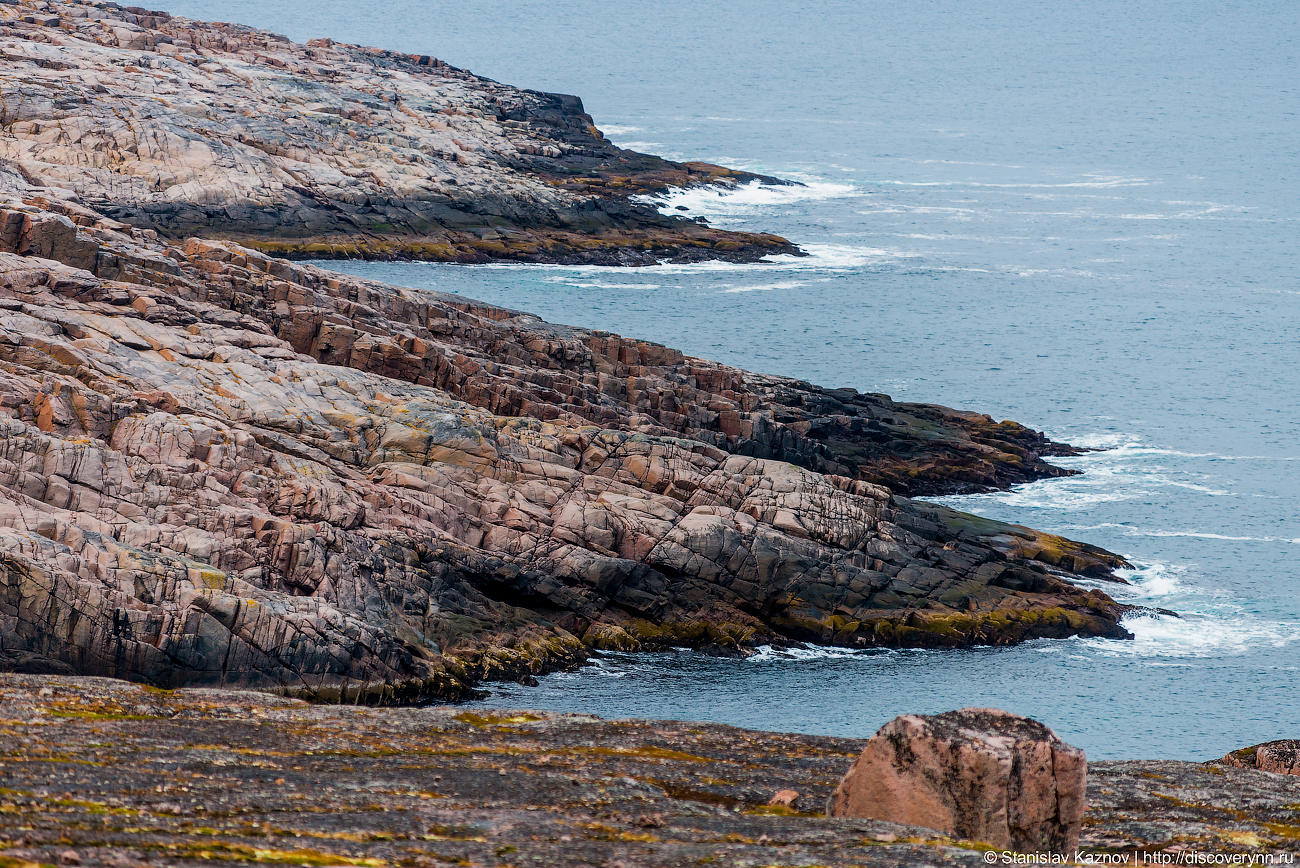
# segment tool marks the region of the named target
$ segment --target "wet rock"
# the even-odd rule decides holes
[[[75,675],[77,670],[69,664],[34,653],[15,650],[0,651],[0,671],[7,672],[46,675]]]
[[[973,708],[931,716],[906,715],[889,722],[876,733],[846,774],[831,799],[828,814],[833,817],[864,817],[933,828],[963,838],[1028,853],[1074,853],[1085,808],[1086,763],[1083,751],[1065,744],[1048,728],[1033,720],[998,710]]]

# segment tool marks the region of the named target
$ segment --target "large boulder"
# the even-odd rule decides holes
[[[1222,759],[1223,763],[1239,768],[1254,769],[1280,774],[1300,775],[1300,740],[1289,739],[1274,741],[1231,752]]]
[[[933,716],[903,715],[889,722],[874,735],[834,792],[828,813],[832,817],[870,818],[926,827],[956,836],[1022,852],[1073,852],[1078,843],[1086,796],[1086,759],[1083,751],[1063,743],[1050,728],[1034,720],[995,709],[969,708]]]

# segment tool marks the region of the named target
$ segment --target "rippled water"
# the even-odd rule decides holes
[[[1294,3],[1100,2],[1065,8],[1013,2],[663,2],[453,0],[431,8],[414,0],[288,0],[279,4],[187,0],[166,4],[171,12],[264,25],[300,40],[320,35],[432,54],[503,82],[582,95],[598,126],[618,143],[678,158],[709,160],[802,181],[806,187],[683,191],[660,203],[724,226],[784,233],[813,255],[753,265],[710,264],[641,268],[335,263],[340,270],[528,310],[549,319],[647,338],[744,367],[1011,417],[1067,441],[1109,450],[1059,461],[1085,473],[997,494],[944,499],[954,507],[1062,533],[1123,553],[1139,567],[1116,598],[1178,610],[1185,617],[1129,619],[1136,641],[1070,640],[955,652],[765,653],[742,663],[681,654],[605,656],[595,667],[544,678],[541,688],[502,686],[486,704],[590,711],[611,716],[684,717],[795,731],[867,735],[896,713],[990,704],[1039,717],[1095,757],[1211,757],[1260,740],[1297,736],[1300,611],[1297,420],[1300,416],[1300,276],[1295,253],[1300,204],[1295,41],[1300,10]]]

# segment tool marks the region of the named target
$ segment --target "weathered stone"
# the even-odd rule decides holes
[[[1073,853],[1078,843],[1086,796],[1086,763],[1083,751],[1066,745],[1042,723],[998,710],[973,708],[931,716],[904,715],[883,726],[871,739],[832,795],[828,813],[834,817],[861,817],[929,827],[958,837],[1028,853]]]
[[[7,128],[0,154],[59,192],[52,199],[74,192],[101,212],[178,241],[193,233],[240,238],[279,253],[323,257],[401,258],[480,262],[492,259],[647,266],[663,259],[753,261],[770,254],[799,253],[792,243],[771,234],[717,230],[681,216],[667,217],[633,197],[678,185],[786,182],[700,163],[678,163],[618,148],[602,137],[577,97],[519,89],[407,55],[317,40],[304,46],[248,27],[129,12],[114,5],[51,2],[51,14],[31,15],[25,6],[0,3],[0,26],[6,39],[6,84],[0,103]],[[49,249],[55,244],[79,251],[75,265],[94,271],[94,250],[49,224],[28,239],[33,253],[69,263],[74,257]],[[117,277],[132,267],[105,257],[102,276]]]
[[[1279,774],[1300,775],[1300,740],[1289,739],[1270,742],[1232,752],[1223,757],[1221,762],[1238,768],[1259,770]]]
[[[0,674],[0,715],[6,731],[0,773],[0,860],[11,866],[55,863],[63,850],[75,849],[85,866],[210,865],[217,861],[317,865],[483,865],[600,866],[672,868],[689,865],[873,866],[976,866],[991,858],[977,848],[931,830],[874,820],[819,817],[802,807],[822,804],[865,740],[754,731],[700,722],[626,720],[468,707],[377,709],[321,706],[255,693],[205,689],[162,691],[105,679]],[[1186,864],[1198,854],[1242,862],[1270,854],[1276,864],[1297,851],[1295,807],[1300,801],[1300,778],[1208,764],[1170,761],[1093,762],[1081,852],[1097,865],[1108,855],[1148,864]],[[765,805],[774,787],[803,793],[794,809]]]
[[[0,201],[0,667],[113,675],[156,684],[248,685],[321,700],[390,703],[469,696],[478,680],[522,680],[583,661],[594,649],[648,650],[684,645],[736,657],[763,643],[820,642],[851,646],[955,646],[1073,635],[1126,636],[1115,601],[1071,584],[1072,574],[1110,578],[1123,559],[1079,543],[897,496],[985,489],[1065,473],[1041,458],[1070,450],[1012,422],[740,371],[646,342],[552,324],[455,296],[390,287],[271,257],[266,252],[643,263],[718,256],[743,259],[792,248],[773,236],[741,236],[662,217],[629,197],[673,184],[752,179],[716,167],[674,164],[613,148],[593,129],[577,98],[518,91],[427,59],[315,41],[303,47],[245,27],[203,24],[108,4],[53,3],[60,29],[16,19],[23,7],[0,4],[0,28],[7,39]],[[265,249],[183,236],[190,230],[252,238]]]
[[[780,789],[768,801],[767,805],[793,809],[797,804],[800,798],[798,791],[791,789]]]
[[[1123,560],[1070,541],[900,498],[869,480],[815,471],[818,446],[775,418],[791,410],[767,402],[752,375],[653,345],[552,325],[456,297],[394,288],[277,260],[231,243],[189,239],[181,250],[68,203],[26,194],[0,203],[27,225],[76,225],[97,239],[101,275],[112,257],[113,280],[40,257],[0,252],[0,578],[10,603],[0,603],[0,665],[109,674],[166,686],[191,683],[256,686],[321,699],[387,702],[466,696],[480,679],[523,680],[583,660],[593,649],[641,650],[687,645],[734,657],[762,643],[953,646],[1080,634],[1123,637],[1120,605],[1065,581],[1061,567],[1105,576]],[[900,426],[893,449],[839,470],[864,477],[911,460],[950,431],[945,449],[986,463],[990,451],[964,429],[934,424],[943,408],[925,408],[924,435]],[[689,422],[627,399],[631,392],[673,393],[675,408],[742,407],[802,468],[761,452],[761,444]],[[899,418],[914,408],[890,402]]]

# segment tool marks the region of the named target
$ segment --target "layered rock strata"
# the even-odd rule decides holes
[[[706,723],[601,719],[580,715],[465,709],[379,709],[314,706],[254,693],[210,690],[158,691],[100,679],[0,675],[0,715],[6,732],[0,755],[0,859],[8,866],[74,864],[86,866],[209,865],[220,862],[320,865],[433,865],[676,868],[693,865],[816,866],[975,866],[987,863],[986,846],[925,828],[865,819],[825,818],[819,809],[865,740],[760,732]],[[1079,851],[1095,864],[1199,864],[1197,854],[1219,860],[1285,856],[1299,851],[1300,779],[1189,761],[1092,762]],[[799,793],[793,807],[766,804],[782,789]]]
[[[167,686],[190,683],[251,685],[315,698],[391,702],[462,696],[480,679],[523,678],[583,660],[593,649],[645,649],[689,645],[737,655],[758,644],[809,641],[855,646],[958,646],[1080,634],[1123,637],[1122,605],[1070,583],[1071,573],[1106,578],[1123,560],[1093,547],[896,496],[878,482],[900,475],[951,491],[962,467],[987,484],[1035,472],[1042,437],[1010,423],[754,375],[618,336],[561,327],[452,296],[390,287],[275,259],[231,243],[196,240],[175,245],[91,211],[52,188],[22,190],[22,178],[0,174],[14,194],[1,203],[0,364],[0,644],[12,665],[111,675]],[[816,426],[834,428],[842,440],[817,439]]]
[[[1013,422],[996,423],[986,416],[758,375],[691,359],[659,345],[545,325],[520,314],[443,296],[438,317],[378,289],[342,298],[365,282],[310,278],[311,297],[280,297],[274,283],[302,285],[291,270],[268,275],[265,256],[248,260],[217,245],[186,247],[187,236],[230,237],[278,253],[482,260],[653,262],[661,258],[751,258],[792,249],[773,237],[723,233],[634,204],[631,196],[674,186],[755,179],[720,167],[673,163],[615,148],[600,137],[575,99],[519,90],[481,79],[436,60],[329,43],[302,46],[250,28],[195,22],[105,2],[21,4],[0,4],[6,85],[0,97],[6,135],[0,138],[3,189],[26,196],[51,187],[34,205],[70,218],[24,230],[22,213],[12,218],[3,249],[52,258],[105,279],[168,285],[176,268],[200,269],[237,310],[246,305],[299,353],[442,389],[502,415],[577,416],[599,425],[628,420],[745,455],[783,460],[824,473],[876,482],[906,496],[990,489],[1067,472],[1040,459],[1073,451]],[[141,257],[94,234],[128,229],[162,239]],[[438,341],[456,342],[472,361],[459,363],[436,346]]]
[[[680,164],[618,148],[602,137],[576,97],[521,90],[474,75],[435,58],[315,40],[305,45],[243,26],[197,22],[109,2],[22,2],[0,4],[0,41],[6,80],[0,100],[0,156],[71,191],[101,212],[177,240],[194,234],[237,239],[279,254],[420,259],[480,262],[492,259],[632,265],[706,259],[755,260],[767,255],[798,253],[794,245],[774,235],[720,231],[684,217],[666,217],[632,197],[675,185],[783,182],[700,163]]]

